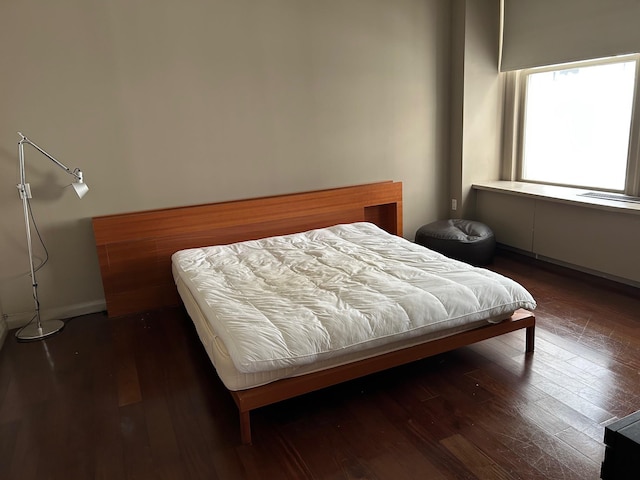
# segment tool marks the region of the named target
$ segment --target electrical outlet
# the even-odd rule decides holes
[[[455,211],[456,209],[457,211],[457,199],[451,199],[451,210]]]

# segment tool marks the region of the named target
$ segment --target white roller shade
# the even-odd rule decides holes
[[[501,71],[505,71],[605,57],[621,54],[640,52],[640,0],[503,0],[504,4],[502,54]]]

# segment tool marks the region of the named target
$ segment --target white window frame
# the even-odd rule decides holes
[[[579,67],[623,62],[632,60],[636,60],[636,75],[631,120],[631,126],[628,150],[627,167],[624,190],[613,190],[589,188],[596,191],[619,193],[636,197],[640,197],[640,54],[634,54],[602,59],[528,69],[505,73],[505,91],[504,130],[502,178],[521,182],[548,185],[556,185],[574,188],[582,188],[571,185],[533,181],[522,179],[523,142],[527,77],[531,74]]]

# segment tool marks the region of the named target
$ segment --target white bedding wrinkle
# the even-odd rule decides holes
[[[222,339],[237,370],[247,374],[309,364],[316,361],[462,325],[469,322],[509,315],[518,308],[534,309],[536,304],[529,292],[516,282],[493,272],[456,261],[384,231],[372,224],[363,222],[343,225],[301,233],[233,244],[183,250],[173,254],[174,272],[190,290],[213,330]]]

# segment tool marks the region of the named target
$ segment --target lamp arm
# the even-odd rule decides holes
[[[25,144],[31,145],[33,147],[57,165],[68,173],[76,178],[79,182],[83,182],[83,176],[81,171],[77,168],[72,171],[72,170],[36,144],[21,133],[19,131],[18,133],[21,137],[18,144],[21,148]],[[25,183],[23,177],[20,182]]]

